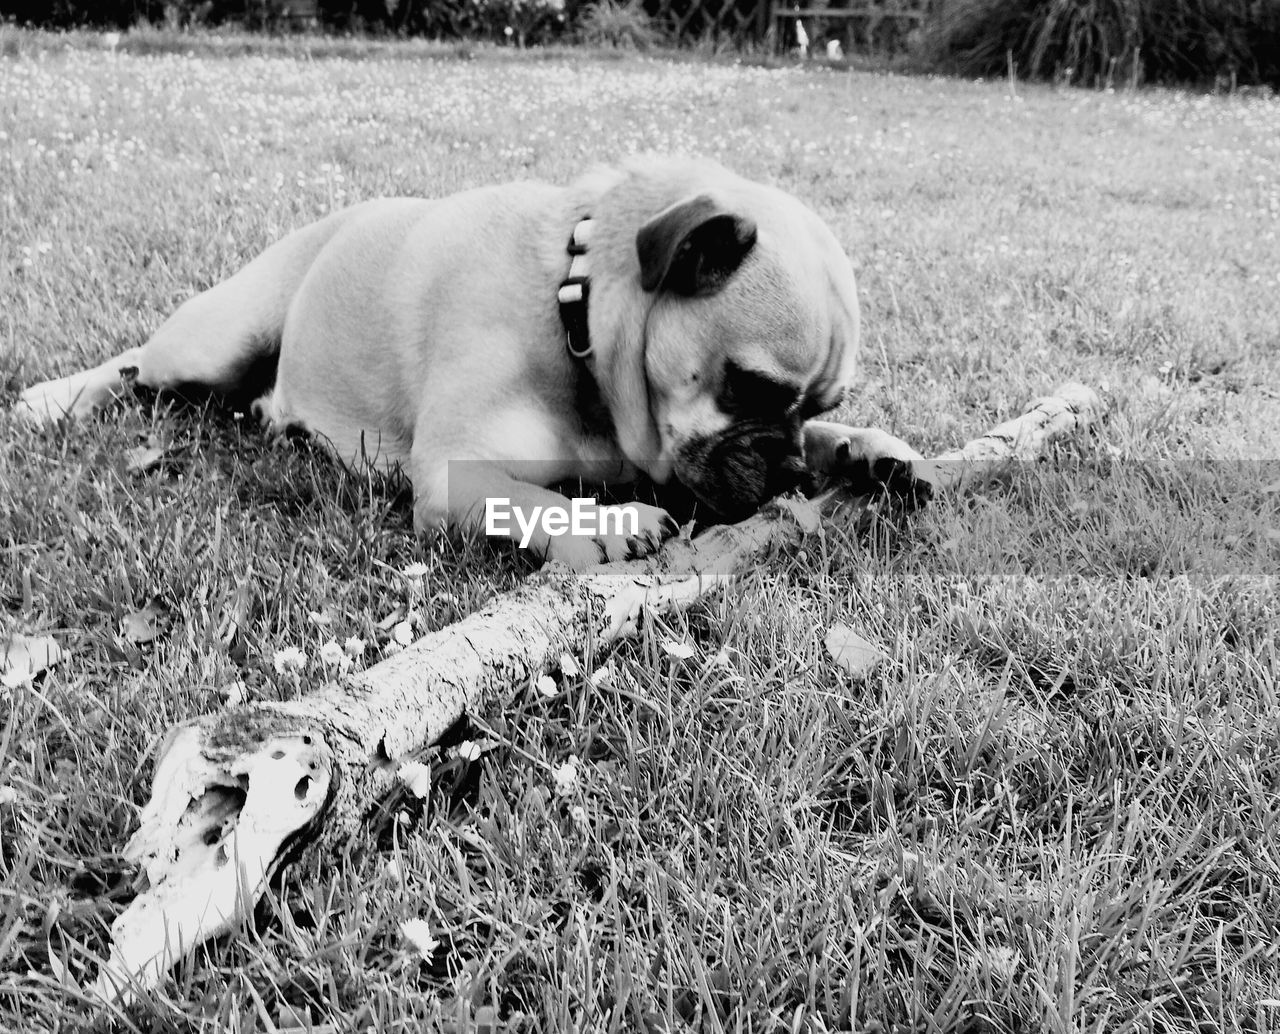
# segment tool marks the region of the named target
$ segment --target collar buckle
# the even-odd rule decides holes
[[[561,283],[558,290],[558,301],[561,320],[565,329],[567,350],[574,359],[583,360],[592,354],[593,346],[590,340],[588,321],[588,303],[590,291],[590,280],[587,256],[593,223],[589,216],[579,221],[574,228],[566,250],[571,257],[568,275]]]

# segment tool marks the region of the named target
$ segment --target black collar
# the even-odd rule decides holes
[[[592,353],[593,347],[590,339],[588,321],[588,307],[590,283],[588,253],[593,223],[588,214],[577,223],[571,235],[567,250],[571,258],[568,275],[561,283],[558,292],[559,310],[566,337],[566,346],[569,353],[576,360],[586,360]]]

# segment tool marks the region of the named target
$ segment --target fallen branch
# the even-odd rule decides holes
[[[358,832],[366,815],[394,786],[399,762],[434,742],[456,721],[508,688],[555,668],[562,653],[579,653],[589,642],[603,648],[633,631],[643,614],[683,609],[800,538],[836,509],[865,510],[870,502],[836,488],[798,505],[782,499],[746,521],[668,543],[654,559],[608,565],[578,576],[552,565],[479,611],[361,672],[329,684],[298,700],[233,708],[191,720],[173,729],[160,750],[152,792],[124,853],[144,868],[147,886],[113,924],[111,958],[101,967],[93,993],[104,1000],[128,999],[158,983],[177,960],[249,915],[274,871],[304,848],[331,844]],[[1098,416],[1098,399],[1089,389],[1070,384],[1023,414],[960,449],[927,462],[925,472],[939,491],[953,491],[1014,461],[1042,456],[1052,441],[1076,431]]]

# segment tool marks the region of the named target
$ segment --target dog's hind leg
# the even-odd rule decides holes
[[[22,391],[13,411],[17,416],[41,423],[54,421],[63,416],[84,416],[100,408],[126,391],[124,377],[136,371],[143,352],[143,347],[135,347],[96,367],[64,377],[40,383]]]
[[[21,393],[15,412],[38,422],[89,415],[127,392],[125,378],[132,376],[139,386],[159,391],[187,388],[227,393],[250,389],[246,382],[277,355],[288,308],[298,288],[318,254],[348,218],[351,208],[296,231],[273,245],[236,274],[183,304],[143,345],[128,350],[91,369],[35,385]]]

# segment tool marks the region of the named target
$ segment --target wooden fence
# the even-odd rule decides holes
[[[788,48],[796,42],[795,22],[802,21],[806,35],[815,45],[819,40],[838,39],[846,46],[859,49],[894,50],[904,45],[908,33],[924,21],[931,0],[734,0],[643,0],[644,9],[679,40],[720,39],[742,42],[772,43],[778,49]]]

